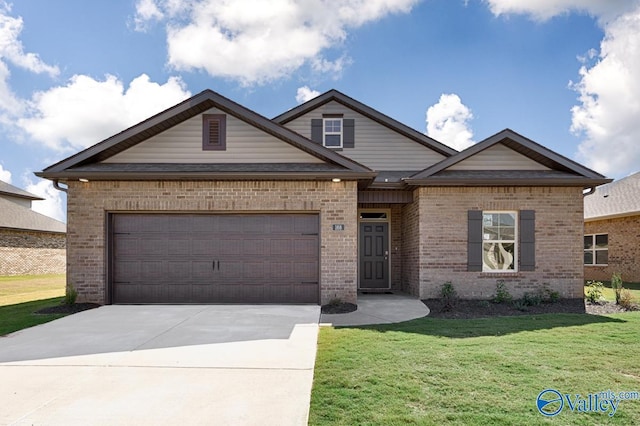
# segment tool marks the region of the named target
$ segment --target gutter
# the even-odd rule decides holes
[[[68,189],[68,188],[61,187],[59,184],[59,180],[54,178],[53,183],[54,188],[60,191],[67,193]]]

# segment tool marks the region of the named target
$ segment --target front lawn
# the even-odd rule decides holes
[[[370,425],[439,424],[640,424],[640,400],[622,401],[613,417],[606,414],[572,412],[566,404],[562,412],[552,419],[545,418],[536,409],[536,399],[541,391],[552,388],[564,393],[585,395],[602,391],[640,391],[640,365],[635,356],[640,350],[640,311],[607,316],[580,314],[555,314],[463,320],[425,318],[399,324],[346,328],[322,327],[320,331],[310,414],[310,424]]]
[[[65,291],[66,279],[64,274],[58,275],[16,276],[0,276],[0,336],[29,327],[50,321],[65,316],[60,314],[34,314],[40,309],[57,306],[62,302]]]

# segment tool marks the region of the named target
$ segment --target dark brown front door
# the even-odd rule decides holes
[[[111,219],[111,301],[115,303],[317,303],[319,298],[319,253],[318,216],[302,214],[209,215],[191,214],[112,214]]]
[[[359,289],[385,289],[389,288],[389,264],[388,223],[382,222],[360,222],[359,252]]]

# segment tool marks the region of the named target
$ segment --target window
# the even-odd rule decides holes
[[[592,235],[584,235],[584,265],[608,265],[608,234],[596,234]]]
[[[482,270],[486,272],[512,272],[516,271],[517,257],[517,212],[483,212],[482,217]]]
[[[202,144],[203,150],[226,150],[226,116],[223,114],[203,114],[203,139]]]
[[[342,118],[323,118],[323,136],[324,146],[334,148],[342,148]]]

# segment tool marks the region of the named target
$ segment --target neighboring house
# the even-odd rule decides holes
[[[586,280],[603,280],[610,281],[612,274],[617,272],[621,274],[623,281],[632,282],[640,282],[640,171],[620,180],[598,187],[593,194],[585,197],[584,274]]]
[[[66,224],[31,210],[31,202],[43,199],[0,180],[0,275],[24,275],[53,273],[58,274],[66,272]]]
[[[43,170],[37,175],[68,186],[68,282],[77,289],[80,300],[102,303],[214,303],[229,302],[326,303],[335,299],[356,303],[358,292],[400,290],[422,298],[436,297],[443,283],[451,281],[463,298],[489,298],[495,291],[497,281],[504,281],[514,296],[547,286],[568,298],[581,298],[583,289],[582,243],[583,219],[583,190],[610,180],[510,130],[503,131],[460,153],[333,89],[270,120],[214,92],[207,90],[149,119]]]

